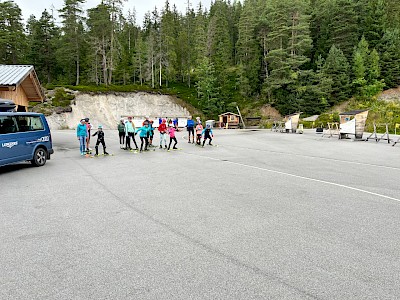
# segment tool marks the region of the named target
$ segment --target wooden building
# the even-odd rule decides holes
[[[340,118],[340,138],[348,137],[346,136],[350,135],[354,135],[356,139],[362,139],[368,114],[368,110],[354,110],[339,114]]]
[[[219,123],[220,127],[233,128],[238,128],[239,126],[240,120],[240,116],[237,114],[231,112],[227,112],[220,115],[219,116]]]
[[[17,111],[26,112],[30,101],[44,102],[44,94],[33,66],[27,65],[0,65],[0,98],[11,100],[17,105]]]

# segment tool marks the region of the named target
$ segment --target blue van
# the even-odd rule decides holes
[[[54,152],[52,148],[52,140],[49,127],[44,115],[37,113],[0,112],[0,166],[22,161],[31,161],[32,164],[36,166],[43,166]]]

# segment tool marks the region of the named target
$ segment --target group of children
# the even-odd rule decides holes
[[[80,152],[82,156],[87,154],[91,154],[90,141],[92,125],[91,126],[89,118],[84,118],[80,120],[80,122],[77,127],[77,137],[80,143]],[[98,130],[91,136],[97,136],[96,146],[95,144],[96,157],[98,154],[98,148],[101,143],[103,147],[103,151],[104,155],[109,155],[109,154],[106,150],[106,146],[104,137],[104,133],[102,129],[102,125],[98,125]]]
[[[187,125],[186,125],[188,133],[188,143],[191,143],[191,139],[192,137],[192,142],[194,145],[194,134],[196,131],[196,143],[197,145],[201,145],[201,140],[203,136],[204,136],[202,144],[203,148],[207,140],[209,140],[209,145],[212,145],[213,132],[210,125],[208,123],[204,129],[201,121],[199,117],[196,118],[196,124],[192,119],[190,116],[187,121]]]
[[[140,128],[136,128],[132,117],[128,117],[127,120],[121,119],[118,127],[120,146],[121,149],[133,151],[148,151],[150,147],[154,147],[153,142],[155,127],[153,127],[154,122],[147,117]],[[203,128],[200,118],[197,118],[196,124],[191,117],[187,120],[188,142],[190,143],[192,137],[192,142],[194,145],[194,134],[196,131],[196,144],[204,146],[207,140],[209,140],[209,145],[211,145],[213,134],[210,124]],[[177,149],[176,145],[178,144],[176,133],[179,130],[176,123],[170,122],[167,126],[167,120],[160,118],[159,123],[158,130],[160,134],[160,143],[159,148],[161,149],[166,148],[169,152],[173,141],[174,143],[172,149]],[[92,126],[89,121],[89,117],[81,120],[77,127],[77,136],[80,143],[80,149],[81,155],[91,154],[90,143],[91,130]],[[99,125],[97,131],[91,136],[97,136],[97,140],[95,148],[96,152],[95,156],[99,155],[98,150],[100,144],[102,144],[104,155],[109,155],[106,151],[106,147],[102,125]],[[140,150],[137,144],[135,137],[139,133],[140,140]],[[131,139],[135,146],[135,150],[131,146]],[[169,144],[167,147],[167,135],[169,135]],[[201,145],[201,140],[204,135],[203,142]]]

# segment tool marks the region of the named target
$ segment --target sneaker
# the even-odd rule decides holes
[[[81,156],[84,156],[86,154],[83,152],[81,152]]]
[[[177,150],[179,148],[173,147],[174,150]]]
[[[109,153],[108,152],[104,152],[104,155],[109,155]]]

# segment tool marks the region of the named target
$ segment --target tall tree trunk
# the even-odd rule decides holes
[[[151,73],[152,87],[154,90],[154,53],[152,53],[151,62]]]
[[[110,51],[109,69],[108,72],[108,84],[111,85],[112,81],[112,73],[114,68],[113,64],[114,64],[113,60],[114,52],[114,32],[115,14],[115,6],[114,1],[112,5],[111,28],[111,32]]]
[[[78,86],[80,82],[79,80],[80,76],[80,57],[78,52],[77,56],[76,67],[76,85]]]
[[[103,81],[105,85],[108,85],[108,80],[107,65],[107,61],[106,50],[105,39],[103,35],[102,53],[102,59],[103,77]]]
[[[162,63],[161,58],[160,56],[159,65],[159,85],[161,88],[162,84]]]

